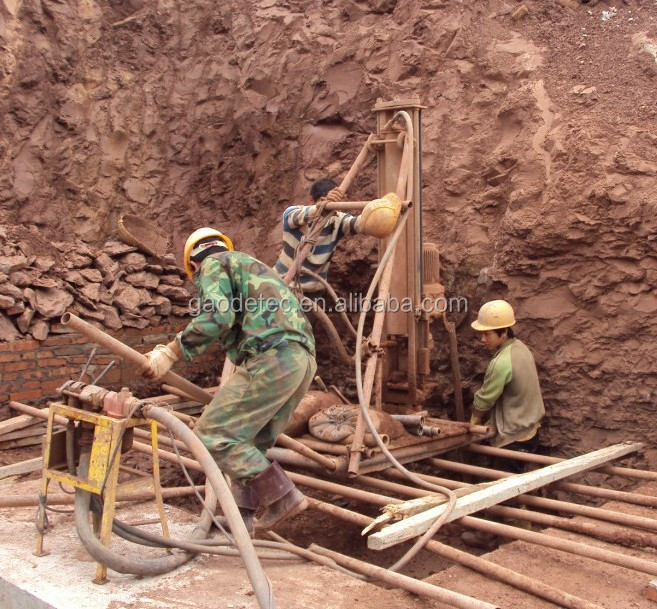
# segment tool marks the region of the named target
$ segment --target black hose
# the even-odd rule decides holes
[[[91,493],[78,488],[75,499],[75,519],[77,531],[80,539],[85,548],[96,561],[119,573],[147,576],[159,575],[173,570],[189,561],[195,554],[186,552],[169,553],[165,556],[156,558],[139,558],[126,556],[122,553],[118,553],[105,546],[96,536],[89,522],[88,516],[90,508]],[[86,477],[88,473],[90,453],[84,453],[80,459],[80,476]],[[203,536],[207,538],[209,527]],[[198,534],[199,530],[193,533]]]
[[[140,529],[126,524],[116,518],[113,518],[112,527],[112,532],[126,541],[149,547],[158,548],[164,548],[168,546],[145,539],[143,536],[137,535],[133,532]],[[92,493],[90,500],[90,509],[95,517],[99,519],[102,517],[103,507],[98,496]]]

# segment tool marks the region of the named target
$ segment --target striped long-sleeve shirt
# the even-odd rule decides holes
[[[304,261],[302,267],[311,271],[327,280],[329,266],[336,247],[339,241],[343,236],[358,233],[357,223],[358,217],[341,212],[337,212],[326,220],[324,225],[311,252]],[[311,219],[311,211],[314,206],[292,206],[285,210],[283,217],[283,244],[281,252],[274,268],[283,277],[292,264],[297,250],[303,237],[308,231],[308,223]],[[307,275],[300,275],[299,283],[304,292],[324,291],[324,287],[321,283]]]

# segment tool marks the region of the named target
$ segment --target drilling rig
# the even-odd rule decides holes
[[[445,314],[445,291],[440,281],[439,247],[423,240],[422,207],[422,104],[415,98],[379,102],[373,107],[376,125],[339,187],[346,194],[355,177],[373,155],[376,159],[377,197],[395,192],[403,206],[394,232],[378,242],[378,263],[365,297],[387,305],[360,313],[356,327],[350,325],[349,335],[355,339],[355,353],[350,356],[330,318],[319,316],[341,357],[353,365],[358,404],[349,402],[336,387],[321,386],[307,393],[287,428],[266,456],[285,467],[294,483],[318,491],[363,498],[363,492],[353,487],[354,483],[397,492],[402,487],[394,481],[406,481],[410,495],[427,494],[420,504],[409,506],[409,515],[430,514],[416,527],[399,534],[399,540],[434,533],[442,523],[508,499],[539,485],[533,478],[522,484],[500,486],[499,495],[482,499],[475,491],[491,493],[488,486],[468,490],[476,500],[456,514],[457,493],[441,485],[441,479],[417,475],[406,468],[453,450],[474,445],[494,434],[490,428],[464,422],[454,327]],[[239,550],[260,608],[274,608],[273,592],[223,475],[192,430],[196,418],[176,408],[180,404],[202,407],[213,399],[213,390],[200,388],[171,371],[162,378],[168,394],[137,400],[128,387],[116,392],[77,379],[60,387],[61,399],[50,404],[38,519],[37,555],[44,555],[45,511],[49,481],[54,480],[76,488],[76,524],[83,543],[96,562],[96,583],[107,582],[107,568],[145,576],[170,571],[206,549],[217,501]],[[186,540],[171,540],[162,505],[159,471],[159,459],[195,466],[207,476],[206,495],[195,538]],[[132,449],[153,457],[152,473],[139,483],[153,489],[163,534],[149,537],[113,518],[117,494],[136,485],[121,478],[127,472],[120,459]],[[430,356],[433,345],[432,322],[442,321],[450,340],[455,401],[455,420],[430,417],[424,403],[432,388]],[[68,312],[61,322],[135,368],[143,364],[145,356]],[[552,481],[635,451],[640,445],[627,443],[580,461],[556,466],[545,477]],[[112,531],[131,541],[167,549],[167,554],[153,558],[122,556],[109,549]],[[311,420],[329,412],[342,423],[349,422],[351,432],[335,441],[312,434]],[[336,517],[372,527],[371,519],[312,498],[310,507]],[[434,597],[461,607],[491,606],[440,588]],[[324,204],[325,213],[362,210],[366,202],[349,200]],[[303,273],[303,258],[309,246],[300,247],[294,270]],[[399,542],[385,538],[368,545],[376,550]],[[88,527],[89,512],[94,518],[95,532]],[[390,480],[371,476],[388,472]],[[54,432],[56,424],[64,425],[65,432]],[[222,380],[231,372],[225,369]]]

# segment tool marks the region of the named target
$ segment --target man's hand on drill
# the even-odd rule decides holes
[[[341,202],[344,198],[344,193],[337,187],[331,190],[326,196],[327,201],[334,202]]]

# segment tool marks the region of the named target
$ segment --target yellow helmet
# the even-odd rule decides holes
[[[193,280],[194,271],[191,266],[190,262],[192,255],[194,249],[199,242],[211,237],[215,237],[224,243],[228,250],[230,251],[234,250],[233,244],[229,238],[217,230],[209,227],[205,227],[196,230],[189,236],[184,246],[183,263],[185,271],[190,280]]]
[[[478,313],[478,319],[471,324],[472,328],[477,331],[484,331],[507,328],[512,326],[516,323],[513,309],[509,303],[503,300],[494,300],[486,303],[481,307]]]

